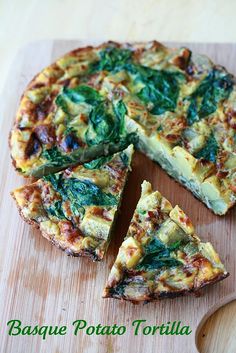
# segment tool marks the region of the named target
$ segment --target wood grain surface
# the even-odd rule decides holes
[[[2,175],[0,188],[1,194],[0,206],[1,210],[0,220],[1,228],[0,266],[1,270],[0,303],[1,340],[0,345],[2,352],[26,353],[37,352],[48,353],[77,352],[100,353],[108,352],[124,353],[132,352],[135,346],[136,352],[183,353],[197,352],[195,335],[208,316],[222,305],[236,298],[235,291],[236,262],[235,251],[236,209],[231,210],[226,217],[221,218],[212,214],[203,204],[170,178],[154,163],[141,154],[136,153],[133,163],[133,170],[130,175],[112,243],[103,263],[92,263],[86,259],[70,258],[49,244],[38,232],[27,225],[20,219],[15,206],[9,195],[10,191],[25,181],[15,173],[11,165],[7,145],[7,136],[12,123],[20,96],[27,82],[41,69],[63,53],[80,45],[80,41],[42,41],[27,46],[19,52],[4,90],[4,99],[1,103],[1,108],[4,118],[1,122],[1,151],[0,160],[2,168]],[[178,204],[186,211],[196,226],[197,232],[202,240],[212,242],[230,273],[230,277],[223,281],[206,289],[200,297],[188,297],[171,300],[164,300],[146,305],[137,305],[101,298],[102,290],[122,239],[126,232],[128,224],[140,194],[140,183],[146,178],[169,199],[173,205]],[[71,330],[71,323],[77,319],[85,319],[89,325],[110,325],[114,323],[127,326],[126,336],[87,336],[81,332],[76,338],[70,330],[66,336],[56,337],[51,336],[44,341],[39,336],[22,336],[8,337],[6,327],[7,320],[20,319],[24,325],[46,324],[51,325],[67,325]],[[181,320],[185,325],[189,325],[193,331],[190,336],[134,336],[130,326],[135,319],[146,319],[148,324],[152,325]],[[207,54],[218,63],[225,65],[230,71],[235,73],[236,45],[224,44],[187,44],[195,51]]]
[[[206,353],[222,353],[220,352],[229,353],[235,353],[235,346],[236,348],[235,339],[236,328],[235,325],[235,301],[233,301],[228,304],[224,306],[219,309],[207,320],[199,331],[197,339],[199,351]],[[217,339],[211,339],[215,337]]]

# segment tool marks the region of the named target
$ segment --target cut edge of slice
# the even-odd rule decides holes
[[[171,144],[158,133],[149,136],[142,126],[127,116],[126,117],[127,130],[130,132],[135,131],[139,138],[137,146],[140,151],[146,155],[152,160],[158,163],[171,177],[182,185],[192,193],[197,198],[205,204],[214,214],[222,216],[226,214],[236,203],[236,196],[234,191],[227,187],[215,173],[213,163],[209,162],[205,162],[200,159],[197,159],[182,147],[178,146],[173,147]]]

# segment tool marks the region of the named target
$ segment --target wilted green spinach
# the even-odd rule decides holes
[[[159,240],[159,239],[155,237],[148,244],[145,248],[145,255],[142,260],[137,266],[136,269],[141,270],[154,270],[162,268],[168,268],[180,266],[182,263],[178,260],[173,257],[171,257],[171,251],[178,249],[181,244],[181,242],[177,242],[168,247]]]
[[[217,110],[218,104],[223,100],[228,98],[232,90],[233,86],[233,79],[231,75],[221,68],[221,70],[214,68],[200,84],[194,92],[190,96],[186,98],[190,103],[187,114],[187,120],[189,125],[191,125],[195,122],[213,113]]]
[[[96,185],[88,180],[80,180],[76,178],[64,178],[62,174],[51,174],[42,178],[52,184],[53,189],[59,193],[63,201],[70,201],[71,210],[75,216],[80,216],[84,214],[84,206],[92,206],[90,205],[99,206],[112,206],[117,205],[117,198],[113,195],[109,193],[104,193],[101,188]],[[57,213],[59,212],[57,209]]]
[[[217,142],[215,138],[213,133],[211,133],[206,142],[206,143],[202,149],[195,154],[195,157],[199,159],[201,158],[208,161],[215,163],[216,163],[217,155],[219,147]]]

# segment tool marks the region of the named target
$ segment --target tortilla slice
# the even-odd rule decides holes
[[[169,201],[157,191],[153,191],[150,182],[144,181],[142,185],[142,193],[129,227],[127,235],[121,246],[117,257],[110,273],[103,295],[106,298],[110,297],[134,302],[147,301],[153,301],[162,298],[171,298],[192,293],[198,292],[200,288],[223,279],[229,275],[210,242],[203,243],[195,233],[195,230],[188,216],[183,212],[179,206],[172,207]]]
[[[88,256],[94,260],[101,260],[104,256],[109,243],[114,222],[121,200],[122,193],[127,179],[128,172],[131,168],[131,163],[133,151],[133,147],[131,144],[127,149],[114,155],[97,159],[89,163],[66,169],[65,171],[54,174],[50,174],[32,184],[21,187],[13,191],[12,195],[16,202],[21,215],[25,221],[39,228],[43,236],[59,248],[65,251],[68,255],[79,256]]]

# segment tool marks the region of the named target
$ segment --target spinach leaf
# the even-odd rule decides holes
[[[66,217],[63,211],[62,206],[62,201],[57,200],[52,204],[49,206],[45,206],[45,209],[50,215],[59,219],[65,219]]]
[[[122,100],[119,100],[118,102],[113,105],[113,110],[115,114],[116,119],[116,123],[117,135],[123,134],[125,131],[125,116],[127,112],[126,106]]]
[[[51,148],[43,151],[42,153],[42,157],[43,157],[47,160],[53,162],[54,167],[55,166],[59,166],[65,163],[69,163],[70,162],[70,158],[66,155],[61,153],[57,146],[55,146]]]
[[[109,142],[112,138],[114,127],[113,116],[109,113],[107,108],[106,103],[102,102],[94,107],[93,108],[89,116],[89,125],[85,136],[88,146],[100,144],[98,143],[104,143]]]
[[[172,75],[172,77],[168,74],[162,72],[158,74],[153,82],[147,83],[143,89],[138,93],[138,97],[147,104],[152,103],[153,107],[150,112],[155,115],[159,115],[164,113],[166,111],[173,111],[175,110],[179,93],[179,88],[177,80]]]
[[[120,159],[121,157],[122,163],[126,166],[128,166],[129,161],[129,157],[128,156],[125,152],[121,152],[120,155]]]
[[[70,200],[71,210],[75,216],[80,216],[84,214],[84,210],[83,206],[92,206],[90,205],[99,206],[112,206],[117,205],[118,202],[115,196],[109,193],[105,193],[95,184],[88,180],[80,180],[76,178],[63,178],[63,174],[52,174],[43,177],[44,180],[51,183],[54,190],[58,192],[64,201]]]
[[[100,52],[100,61],[93,66],[93,71],[108,70],[106,71],[118,72],[122,70],[125,70],[131,74],[134,82],[137,81],[141,82],[146,86],[138,93],[138,97],[147,104],[152,102],[153,106],[151,112],[153,114],[159,115],[167,111],[174,111],[176,107],[179,91],[178,78],[183,79],[183,75],[176,72],[170,72],[162,70],[157,70],[146,67],[136,63],[132,59],[132,53],[130,50],[113,47],[109,47]]]
[[[55,101],[56,105],[59,107],[61,107],[64,112],[70,114],[68,106],[68,101],[70,101],[76,104],[85,103],[89,104],[90,105],[98,104],[102,99],[101,95],[95,90],[89,86],[84,85],[80,85],[74,88],[63,87],[62,93],[58,95]]]
[[[187,114],[187,120],[189,125],[191,125],[195,122],[215,112],[219,103],[224,100],[228,98],[232,90],[233,86],[233,80],[232,76],[222,69],[214,68],[191,95],[185,99],[190,100],[190,103]]]
[[[43,177],[43,180],[47,181],[51,183],[54,189],[55,190],[59,192],[60,185],[63,179],[63,175],[61,174],[50,174],[48,175]]]
[[[76,129],[73,127],[69,126],[68,125],[63,133],[64,137],[65,136],[76,133]]]
[[[215,138],[213,133],[211,133],[211,134],[208,138],[204,147],[199,151],[195,154],[195,157],[199,159],[201,158],[208,161],[215,163],[216,163],[217,155],[219,147],[217,142]]]
[[[58,96],[56,100],[56,104],[62,108],[66,113],[70,113],[69,112],[67,104],[68,100],[76,104],[82,103],[86,103],[92,105],[92,109],[89,115],[89,126],[86,132],[86,141],[89,146],[108,142],[119,136],[119,134],[123,132],[124,128],[124,116],[126,112],[126,108],[123,102],[121,101],[114,105],[113,109],[114,115],[108,112],[109,108],[108,102],[105,102],[97,91],[90,87],[85,85],[81,85],[73,89],[68,88],[64,86],[62,93]]]
[[[101,96],[96,90],[89,86],[84,85],[80,85],[72,89],[73,88],[70,88],[64,87],[63,92],[72,102],[77,103],[85,103],[93,105],[95,103],[102,100],[102,98]]]
[[[113,206],[117,204],[117,200],[115,196],[109,193],[105,193],[95,184],[88,180],[79,180],[75,178],[71,178],[69,179],[63,179],[62,186],[63,191],[67,197],[71,197],[72,198],[76,197],[77,202],[82,206],[88,206],[92,205],[101,206]]]
[[[113,105],[113,115],[109,111],[109,106],[108,102],[102,102],[95,106],[92,110],[89,116],[89,124],[88,128],[86,132],[86,141],[89,146],[94,145],[101,143],[107,143],[112,142],[117,139],[123,134],[125,129],[124,124],[124,118],[126,111],[126,107],[122,101],[118,101],[117,103]]]
[[[113,107],[113,114],[109,112],[109,106],[108,102],[104,101],[103,99],[97,91],[90,87],[85,85],[81,85],[72,89],[64,87],[62,93],[58,96],[56,100],[56,104],[62,108],[65,112],[69,114],[68,101],[70,101],[75,104],[86,103],[91,105],[92,109],[89,115],[89,126],[86,132],[86,141],[89,146],[112,141],[117,137],[124,131],[124,116],[126,112],[126,107],[122,101],[118,101]]]
[[[90,70],[91,72],[98,71],[106,70],[107,71],[112,71],[116,72],[121,70],[125,68],[125,64],[130,61],[132,54],[132,52],[128,49],[117,48],[112,46],[113,47],[110,47],[106,48],[99,53],[100,59],[97,63],[91,65]]]
[[[163,70],[156,70],[136,64],[133,64],[126,67],[131,73],[135,75],[135,80],[141,82],[145,85],[140,91],[137,95],[144,103],[148,104],[152,103],[153,107],[151,111],[152,114],[158,115],[162,114],[166,111],[174,111],[176,107],[177,101],[179,94],[179,80],[183,80],[185,78],[182,74],[174,72],[170,72]]]
[[[98,169],[106,163],[110,161],[112,158],[112,156],[109,156],[105,157],[101,157],[91,161],[92,162],[84,163],[83,166],[87,169]]]
[[[149,243],[145,246],[145,252],[146,254],[155,253],[157,251],[163,251],[167,248],[166,247],[157,237],[155,237],[151,239]]]
[[[65,88],[64,87],[62,93],[57,96],[55,100],[55,104],[62,109],[65,113],[69,114],[68,103],[66,99],[66,97],[63,93],[63,92]]]
[[[110,293],[114,296],[116,296],[120,298],[120,297],[124,296],[125,290],[125,289],[127,286],[127,285],[124,280],[123,282],[121,282],[114,287],[111,287],[109,290]]]
[[[138,265],[136,268],[139,270],[154,270],[159,269],[164,267],[168,268],[175,267],[182,265],[182,263],[178,260],[172,257],[170,253],[175,250],[179,248],[180,244],[180,242],[176,243],[174,246],[168,247],[164,244],[158,239],[157,238],[153,238],[145,248],[145,255],[142,260]]]
[[[168,268],[180,266],[182,263],[178,260],[174,258],[166,256],[162,257],[161,255],[157,253],[158,254],[154,254],[146,255],[145,257],[142,261],[138,266],[138,269],[145,270],[156,270],[164,267]]]
[[[184,77],[183,75],[162,70],[155,70],[136,63],[132,60],[132,54],[131,50],[111,47],[100,52],[100,60],[93,68],[94,71],[105,70],[115,72],[125,70],[134,76],[133,81],[140,81],[146,85],[138,94],[139,98],[146,103],[153,103],[153,108],[151,112],[153,114],[159,115],[166,111],[173,111],[175,110],[179,92],[178,77]]]
[[[172,251],[177,250],[180,246],[181,244],[182,246],[183,241],[181,240],[179,240],[173,243],[168,246],[169,250]]]

